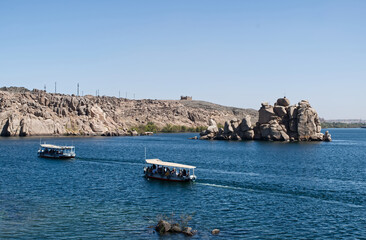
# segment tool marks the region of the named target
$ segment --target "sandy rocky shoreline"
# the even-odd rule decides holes
[[[139,100],[102,96],[98,97],[89,95],[80,96],[48,93],[37,89],[30,91],[24,88],[12,87],[0,89],[0,136],[63,136],[67,135],[82,136],[113,136],[136,135],[131,128],[151,122],[161,128],[168,124],[179,126],[194,127],[207,126],[209,119],[213,119],[217,122],[222,123],[234,118],[242,118],[248,115],[254,119],[258,119],[258,113],[253,109],[244,109],[227,107],[202,101],[170,100],[153,100],[149,99]]]
[[[194,127],[208,126],[207,130],[201,133],[200,139],[219,140],[253,140],[288,141],[331,141],[330,133],[322,134],[318,114],[310,105],[308,101],[304,100],[295,105],[290,105],[290,101],[286,98],[279,98],[273,106],[263,102],[259,110],[228,107],[202,101],[182,100],[154,100],[148,99],[138,100],[101,96],[80,96],[48,93],[44,91],[35,89],[31,91],[24,88],[12,87],[0,89],[0,135],[6,137],[15,136],[118,136],[137,135],[137,132],[132,130],[135,126],[144,125],[150,122],[161,128],[167,125]],[[217,123],[225,123],[224,128],[219,128]]]

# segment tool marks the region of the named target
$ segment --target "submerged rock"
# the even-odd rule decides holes
[[[192,229],[191,227],[184,227],[183,230],[179,223],[174,223],[170,224],[170,223],[164,220],[160,220],[156,226],[155,229],[159,234],[172,233],[182,233],[188,236],[192,236],[198,231]]]
[[[163,234],[171,230],[171,227],[170,223],[166,222],[168,221],[160,220],[157,225],[156,228],[155,228],[158,233]]]

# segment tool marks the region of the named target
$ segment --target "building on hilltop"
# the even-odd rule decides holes
[[[191,101],[192,100],[192,96],[181,96],[181,99],[179,100],[190,100]]]

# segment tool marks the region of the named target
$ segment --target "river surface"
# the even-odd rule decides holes
[[[160,134],[153,136],[135,137],[43,138],[47,143],[76,146],[77,159],[71,160],[55,160],[36,158],[40,138],[0,138],[0,239],[281,239],[366,239],[366,129],[330,129],[334,142],[323,142],[303,143],[207,141],[189,140],[194,134]],[[198,178],[194,184],[184,184],[146,180],[143,176],[145,146],[147,150],[147,157],[198,166],[195,172]],[[177,219],[182,213],[193,216],[188,225],[199,232],[192,238],[176,235],[159,236],[151,227],[162,214]],[[214,227],[222,230],[218,236],[212,236],[210,232]]]

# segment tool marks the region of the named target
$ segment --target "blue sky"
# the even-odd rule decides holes
[[[267,101],[271,103],[285,94],[294,104],[304,98],[309,100],[320,116],[328,119],[337,118],[366,118],[365,96],[366,80],[366,1],[325,1],[233,1],[203,1],[147,1],[138,0],[130,1],[114,0],[98,1],[36,1],[1,0],[0,5],[0,86],[22,86],[41,89],[45,86],[52,92],[56,81],[58,92],[76,93],[77,82],[84,94],[94,94],[98,88],[101,95],[122,96],[141,98],[164,99],[177,99],[182,95],[189,95],[196,99],[232,106],[258,109],[261,102]]]

